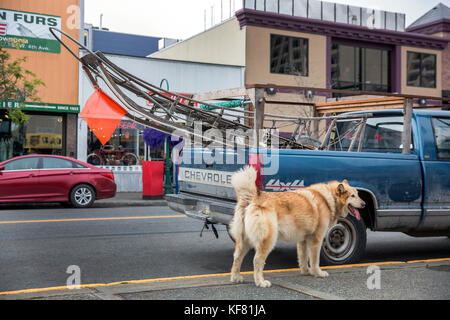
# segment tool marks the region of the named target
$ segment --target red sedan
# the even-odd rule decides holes
[[[0,163],[0,203],[46,202],[55,202],[68,203],[77,208],[86,208],[91,206],[96,199],[102,199],[114,197],[116,192],[116,185],[114,181],[114,176],[111,170],[102,169],[89,164],[71,158],[60,156],[36,155],[31,155],[13,158]]]

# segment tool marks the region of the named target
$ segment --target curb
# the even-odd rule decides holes
[[[252,292],[259,290],[253,283],[252,271],[241,272],[244,277],[244,284],[232,284],[229,280],[229,273],[211,274],[148,279],[144,280],[122,281],[111,283],[97,283],[82,285],[79,289],[73,290],[66,286],[5,292],[0,293],[0,300],[19,300],[23,299],[54,300],[125,300],[145,299],[146,294],[158,292],[174,292],[178,290],[200,290],[212,287],[220,288],[229,287],[241,288],[246,287]],[[264,271],[266,277],[273,282],[273,288],[259,291],[258,299],[271,299],[274,288],[283,288],[295,294],[300,294],[314,299],[329,300],[353,299],[339,290],[330,291],[325,284],[332,285],[330,280],[340,280],[334,276],[327,280],[298,275],[298,268],[293,269],[271,270]],[[408,272],[414,270],[437,268],[441,266],[450,267],[450,258],[407,261],[376,262],[351,265],[327,267],[331,275],[359,275],[365,280],[367,273],[365,267],[369,265],[379,266],[383,272]],[[441,273],[434,273],[444,280],[445,275]],[[378,298],[389,299],[389,296],[378,296]],[[404,289],[410,290],[411,282]],[[447,299],[446,295],[441,297]]]
[[[95,202],[94,203],[92,207],[93,208],[99,208],[120,207],[124,207],[133,206],[137,207],[150,206],[167,206],[167,201],[165,200],[116,200],[118,201],[110,200],[111,201],[105,200],[99,200]]]

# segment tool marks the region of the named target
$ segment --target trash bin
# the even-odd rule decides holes
[[[142,172],[143,194],[143,200],[149,200],[162,199],[164,194],[163,186],[164,174],[164,161],[142,161]]]

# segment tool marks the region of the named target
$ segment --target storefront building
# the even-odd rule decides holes
[[[0,102],[0,162],[15,156],[30,154],[50,154],[77,157],[77,121],[80,110],[78,85],[79,73],[78,61],[71,56],[49,32],[49,27],[54,27],[60,29],[77,39],[80,35],[80,27],[83,23],[83,14],[84,0],[62,0],[58,1],[46,0],[41,1],[25,0],[2,0],[0,6],[0,23],[3,27],[0,31],[0,46],[6,49],[11,56],[10,61],[27,56],[27,60],[23,67],[32,72],[46,84],[37,88],[39,102],[31,102],[27,98],[23,88],[18,88],[22,94],[18,94],[16,98]],[[8,115],[9,110],[20,107],[28,116],[28,121],[17,125],[12,122]],[[71,49],[77,52],[78,48],[70,43]]]
[[[424,16],[431,15],[429,19],[419,19],[411,30],[406,27],[405,14],[315,0],[243,0],[243,9],[237,11],[234,17],[194,37],[153,54],[149,57],[155,58],[207,62],[215,62],[219,59],[225,64],[237,62],[245,68],[245,85],[274,84],[282,86],[353,90],[372,92],[390,92],[438,97],[444,95],[449,86],[448,67],[449,45],[448,30],[450,25],[449,8],[442,4],[430,10],[434,14],[424,13]],[[325,99],[340,97],[326,93],[315,92],[316,102],[325,102]],[[442,17],[435,18],[438,11],[443,13]]]

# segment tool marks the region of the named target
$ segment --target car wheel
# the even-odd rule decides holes
[[[354,263],[358,262],[364,253],[366,245],[366,227],[363,220],[358,220],[352,216],[348,215],[345,219],[339,219],[337,224],[329,229],[324,239],[320,256],[322,265],[340,265]]]
[[[90,186],[85,184],[81,184],[74,187],[71,192],[70,197],[71,202],[74,207],[79,208],[86,208],[90,207],[94,203],[96,196],[94,189]]]

